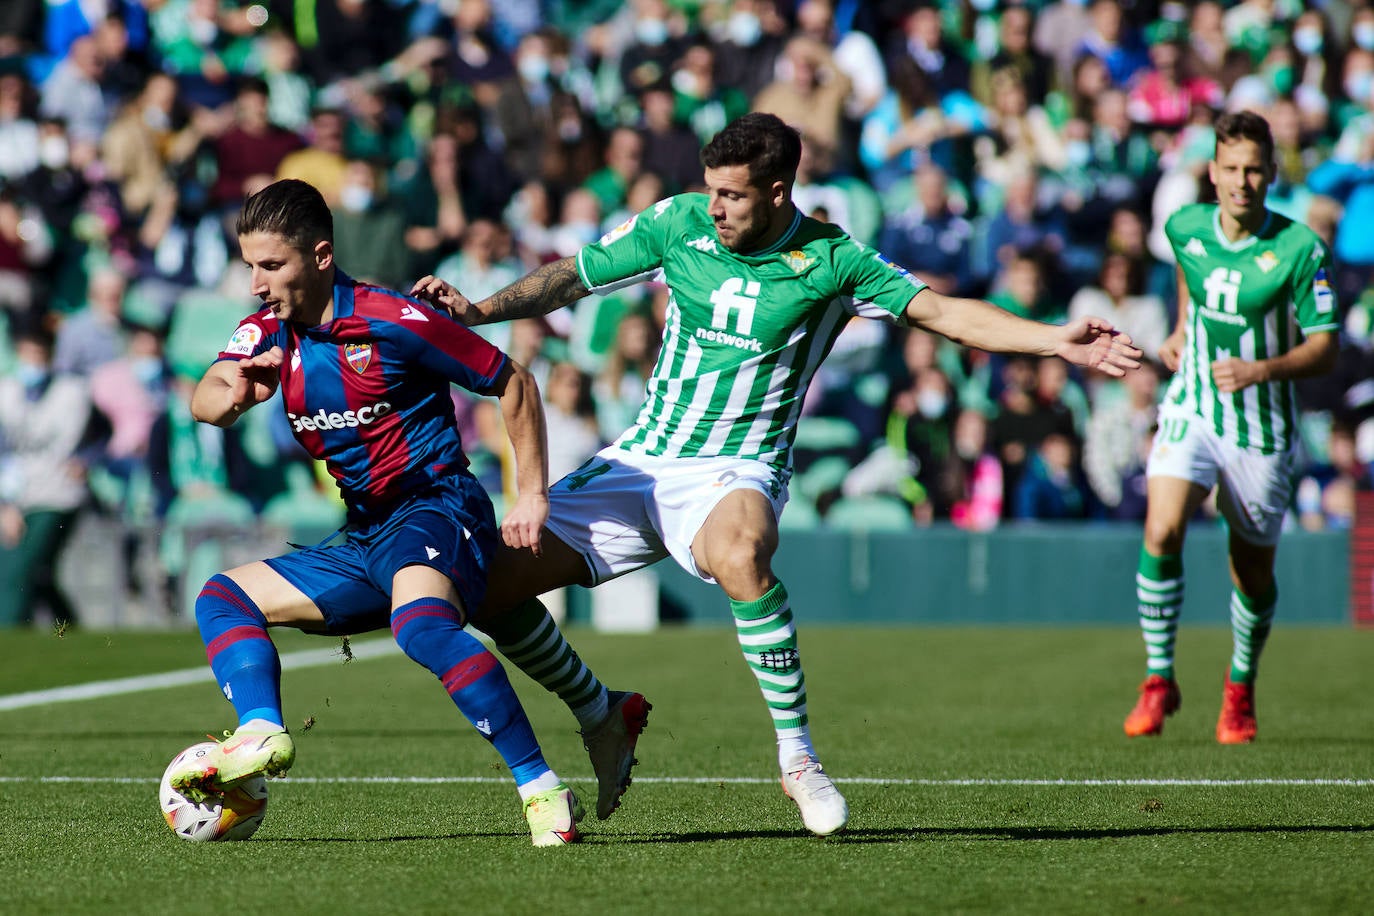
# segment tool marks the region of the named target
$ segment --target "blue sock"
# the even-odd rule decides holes
[[[396,608],[391,617],[393,635],[405,654],[431,671],[438,677],[461,712],[493,745],[510,769],[518,787],[549,771],[527,718],[500,662],[474,637],[463,630],[457,608],[440,598],[423,598]]]
[[[195,609],[196,619],[207,650],[207,657],[221,690],[234,706],[240,725],[254,718],[266,719],[278,725],[284,725],[281,707],[280,688],[281,668],[277,651],[267,632],[267,621],[258,608],[233,580],[221,573],[209,579],[196,600]]]

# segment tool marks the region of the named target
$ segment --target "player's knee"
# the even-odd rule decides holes
[[[1160,556],[1179,553],[1183,547],[1186,523],[1180,523],[1172,519],[1147,518],[1144,525],[1144,541],[1146,549],[1153,555]]]
[[[211,576],[202,588],[195,601],[194,612],[198,624],[203,631],[209,626],[227,617],[246,617],[265,626],[266,622],[260,610],[236,582],[226,574],[221,573]]]
[[[753,591],[763,587],[773,578],[771,572],[771,560],[772,552],[761,539],[734,538],[720,549],[712,553],[710,573],[729,592],[736,590]]]
[[[421,599],[397,608],[392,614],[390,623],[393,636],[398,645],[408,657],[423,664],[434,652],[463,631],[459,612],[454,606],[440,599]]]

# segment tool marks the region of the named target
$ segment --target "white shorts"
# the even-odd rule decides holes
[[[1162,408],[1147,467],[1147,477],[1162,476],[1187,480],[1208,489],[1218,485],[1217,504],[1223,517],[1243,540],[1260,546],[1273,546],[1277,542],[1294,489],[1297,471],[1296,449],[1270,455],[1241,448],[1219,436],[1206,420],[1190,412],[1172,412]]]
[[[589,565],[594,586],[671,556],[687,571],[707,582],[715,580],[698,569],[691,552],[692,542],[713,509],[726,494],[742,488],[759,491],[773,506],[776,521],[789,498],[786,484],[777,469],[758,461],[733,458],[671,458],[637,455],[611,445],[550,487],[547,529],[582,555]]]

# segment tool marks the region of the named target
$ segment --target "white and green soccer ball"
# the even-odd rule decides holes
[[[193,842],[245,840],[254,834],[262,822],[267,807],[268,791],[266,780],[262,776],[253,777],[226,792],[213,794],[198,804],[172,788],[168,775],[188,758],[207,756],[216,746],[215,742],[207,741],[190,746],[174,757],[164,772],[159,789],[159,799],[165,820],[178,838]]]

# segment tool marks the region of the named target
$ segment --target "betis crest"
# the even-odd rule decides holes
[[[1257,265],[1266,274],[1279,264],[1279,260],[1275,254],[1271,251],[1266,251],[1254,259]]]
[[[372,346],[368,344],[346,344],[344,348],[344,354],[349,365],[361,375],[369,364],[372,353]]]
[[[814,259],[801,250],[794,250],[784,254],[781,256],[785,263],[796,273],[801,273]]]

